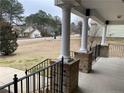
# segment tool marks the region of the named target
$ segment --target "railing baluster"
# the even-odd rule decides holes
[[[33,76],[33,92],[35,93],[35,73]]]
[[[61,67],[61,92],[59,93],[63,93],[63,79],[64,67],[64,58],[62,57],[61,65],[60,69]]]
[[[27,77],[26,80],[26,93],[29,93],[29,77]]]
[[[49,87],[48,82],[49,84],[49,79],[48,81],[49,76],[48,75],[49,75],[48,71],[49,67],[47,70],[47,90],[46,89],[47,92],[45,93],[48,93]]]
[[[43,93],[44,93],[45,89],[45,70],[43,70],[42,81]]]
[[[52,91],[53,85],[53,81],[52,83],[53,77],[53,69],[54,68],[50,67],[50,89],[51,93],[53,93],[53,89]]]
[[[55,83],[56,85],[55,81],[56,77],[55,73],[56,69],[55,71],[55,65],[54,68],[54,93],[55,93]]]
[[[21,93],[23,93],[23,83],[21,79]]]
[[[38,73],[39,83],[39,93],[40,93],[40,72]]]
[[[98,56],[100,56],[100,51],[101,45],[98,45]]]
[[[95,61],[97,57],[97,44],[95,47]]]
[[[45,62],[44,61],[43,65],[44,63],[43,68],[45,68]]]
[[[59,92],[59,65],[58,64],[56,65],[57,69],[56,75],[57,77],[57,92]]]
[[[10,84],[8,87],[8,93],[10,93]]]
[[[39,73],[37,73],[37,75],[36,73],[37,78],[36,82],[37,80],[36,85],[37,85],[36,88],[38,91],[39,87]]]
[[[13,79],[14,81],[14,93],[18,93],[18,84],[17,79],[18,81],[17,74],[15,74]]]

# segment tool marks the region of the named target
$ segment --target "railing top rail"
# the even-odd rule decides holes
[[[48,59],[46,59],[34,66],[26,70],[28,71],[34,68],[35,67],[36,67],[41,64],[45,62],[46,61],[51,60],[47,58]]]
[[[14,84],[14,82],[11,82],[5,85],[0,87],[0,90],[6,88],[8,86],[10,86]]]

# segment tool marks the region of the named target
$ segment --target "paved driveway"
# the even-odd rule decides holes
[[[13,81],[14,74],[17,74],[18,78],[23,77],[25,75],[24,71],[23,71],[16,69],[8,67],[0,67],[0,86],[2,86],[12,81]]]

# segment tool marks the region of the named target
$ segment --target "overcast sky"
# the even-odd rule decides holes
[[[36,13],[38,10],[42,10],[47,12],[48,13],[52,14],[53,16],[57,16],[56,15],[61,17],[62,15],[62,13],[61,8],[58,7],[54,5],[54,0],[17,0],[21,3],[22,3],[25,10],[24,15],[27,15],[25,16],[32,14],[32,13]],[[80,19],[78,18],[74,15],[72,15],[72,21],[76,21]]]

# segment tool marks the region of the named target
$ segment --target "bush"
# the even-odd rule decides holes
[[[12,30],[12,27],[9,23],[5,22],[0,22],[0,51],[2,55],[9,55],[13,53],[14,51],[15,53],[15,49],[16,50],[18,46],[17,41],[17,36],[16,32]]]

